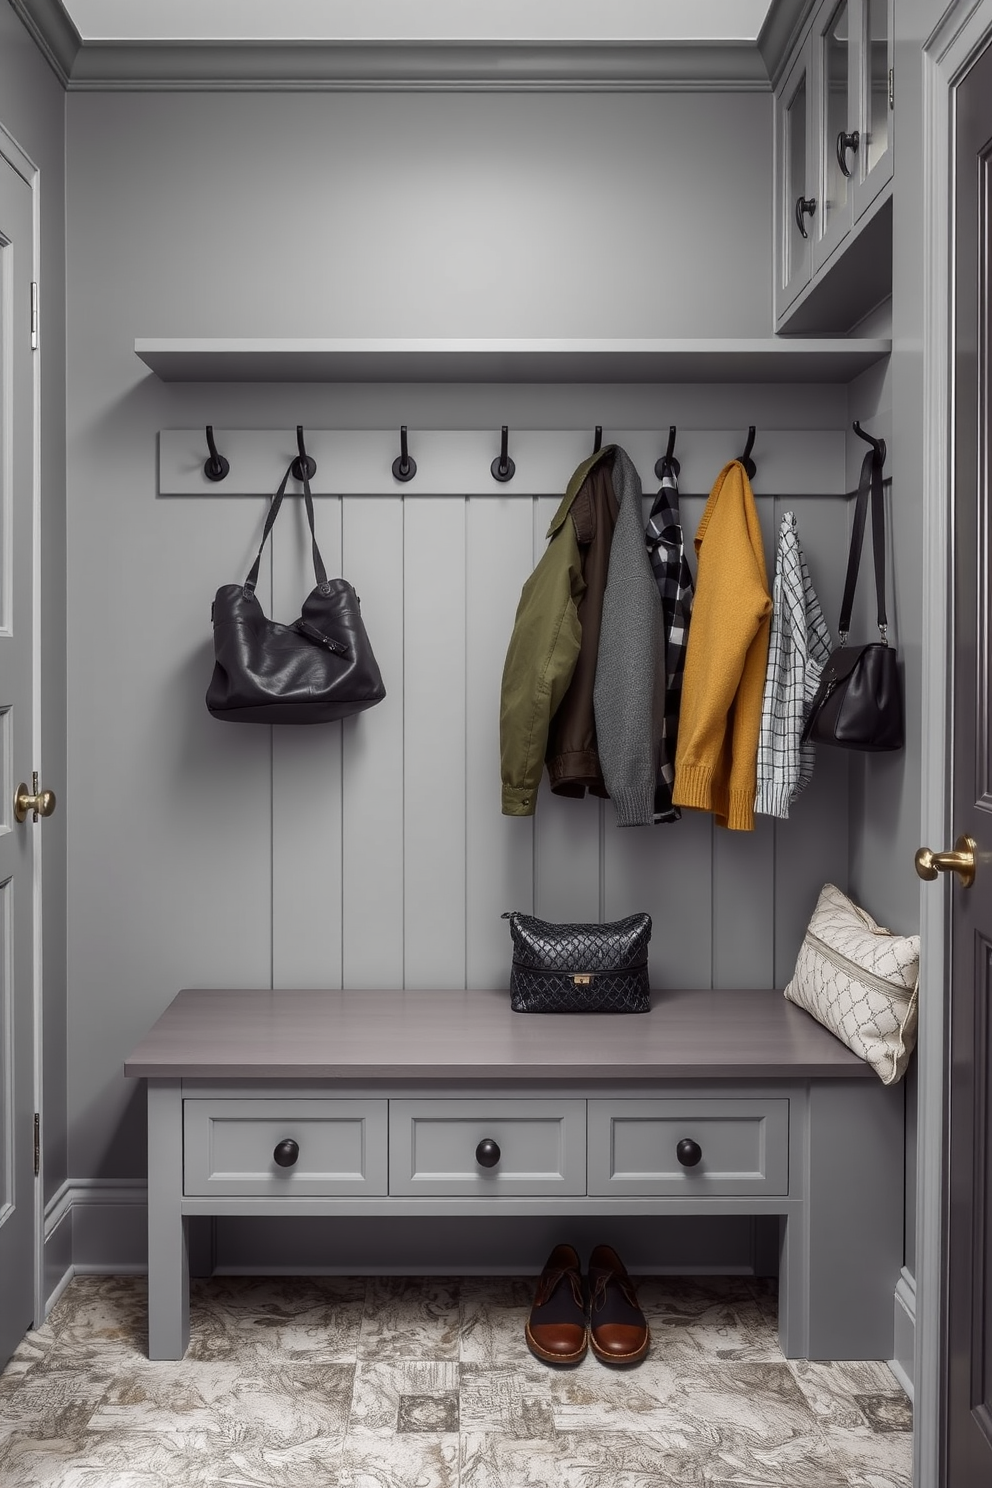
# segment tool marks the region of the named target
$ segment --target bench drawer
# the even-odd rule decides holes
[[[789,1099],[660,1099],[623,1101],[590,1100],[588,1104],[589,1194],[690,1196],[787,1195],[788,1191]],[[681,1150],[687,1166],[679,1158],[679,1143],[688,1144]]]
[[[552,1196],[585,1194],[586,1168],[585,1143],[585,1102],[581,1100],[394,1100],[390,1102],[390,1193],[399,1195],[504,1196],[535,1195]]]
[[[253,1099],[185,1099],[184,1104],[184,1190],[187,1195],[314,1197],[333,1195],[384,1195],[387,1191],[387,1100]],[[275,1160],[278,1147],[286,1165]]]

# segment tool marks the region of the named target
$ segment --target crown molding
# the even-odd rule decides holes
[[[69,90],[435,91],[769,91],[769,81],[762,57],[754,43],[681,44],[413,43],[213,43],[189,45],[77,43],[70,61],[62,32],[63,79]],[[62,9],[57,0],[44,0],[43,11],[54,20]],[[54,49],[52,36],[47,33],[47,54]],[[21,10],[26,0],[13,0]]]
[[[772,87],[776,88],[787,66],[796,45],[800,40],[818,0],[775,0],[768,12],[757,39],[757,48],[762,58]]]
[[[83,45],[81,36],[60,0],[9,0],[12,9],[22,22],[43,55],[64,86],[68,86],[77,57]]]

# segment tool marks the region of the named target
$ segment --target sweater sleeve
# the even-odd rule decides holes
[[[579,652],[581,631],[576,605],[584,589],[579,552],[571,520],[566,520],[523,588],[504,666],[501,694],[500,723],[502,814],[514,816],[533,816],[545,758],[550,721],[568,688]]]

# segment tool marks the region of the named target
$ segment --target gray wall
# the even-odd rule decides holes
[[[260,501],[156,499],[155,438],[159,428],[203,425],[422,426],[651,427],[705,416],[710,427],[842,427],[844,390],[665,389],[601,389],[167,386],[148,376],[131,349],[135,335],[765,335],[770,321],[770,97],[757,95],[193,95],[69,94],[68,110],[70,625],[70,883],[69,1103],[73,1177],[124,1178],[144,1173],[142,1095],[122,1082],[121,1059],[181,984],[267,984],[273,973],[272,764],[263,731],[228,729],[207,717],[201,697],[209,665],[208,598],[245,565],[263,507]],[[276,828],[291,845],[294,816],[277,811]],[[512,609],[520,575],[504,585]],[[118,804],[108,809],[102,787],[110,783]],[[503,621],[492,645],[505,646]]]
[[[7,3],[0,5],[0,121],[40,171],[41,339],[42,373],[41,400],[42,545],[41,644],[42,678],[42,762],[45,784],[61,798],[57,813],[45,823],[43,842],[44,906],[44,993],[43,1016],[44,1143],[45,1199],[49,1200],[66,1178],[66,810],[65,513],[65,142],[63,89]]]

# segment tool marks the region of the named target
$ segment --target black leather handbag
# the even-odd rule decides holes
[[[841,645],[832,652],[821,676],[801,740],[864,751],[896,751],[904,745],[904,717],[902,688],[895,648],[888,644],[885,605],[884,514],[882,482],[882,454],[877,449],[866,454],[861,473],[839,626]],[[878,627],[881,641],[858,646],[847,645],[870,493]]]
[[[510,986],[512,1011],[536,1013],[643,1013],[651,1009],[647,956],[652,924],[649,914],[639,913],[615,922],[600,924],[554,924],[517,912],[508,913],[513,950]]]
[[[287,626],[267,619],[255,594],[263,549],[281,506],[293,465],[289,467],[271,503],[257,556],[244,583],[224,585],[218,590],[212,607],[215,665],[206,696],[208,711],[219,720],[254,723],[309,724],[333,721],[368,708],[385,698],[385,687],[362,620],[358,595],[344,578],[328,580],[315,536],[313,502],[304,462],[303,493],[310,530],[316,586],[304,601],[300,618]]]

